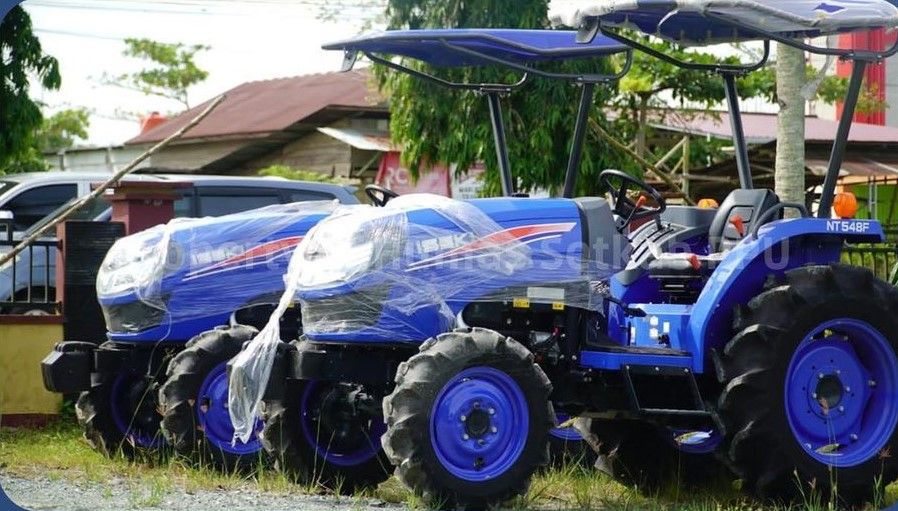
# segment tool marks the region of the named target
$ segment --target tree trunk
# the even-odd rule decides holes
[[[805,56],[803,51],[778,43],[776,69],[777,95],[780,108],[777,126],[777,141],[775,171],[775,191],[782,201],[805,203],[805,99],[802,94],[802,88],[805,82]],[[786,210],[787,215],[795,215],[794,210]]]

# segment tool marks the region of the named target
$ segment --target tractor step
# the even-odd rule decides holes
[[[619,371],[625,366],[640,366],[666,368],[675,368],[679,370],[693,367],[693,358],[689,352],[660,346],[633,346],[604,345],[600,346],[590,346],[588,350],[581,351],[581,365],[594,369]]]
[[[648,415],[684,416],[710,418],[711,414],[706,408],[693,372],[687,368],[678,368],[654,366],[636,366],[626,365],[622,369],[627,392],[631,405],[636,412]],[[686,379],[692,398],[692,408],[684,408],[680,409],[668,408],[645,407],[641,405],[633,379],[633,374],[644,375],[671,376]]]

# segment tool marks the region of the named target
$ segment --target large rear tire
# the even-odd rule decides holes
[[[239,353],[244,343],[252,339],[259,332],[250,326],[238,325],[231,327],[221,327],[199,334],[188,342],[185,349],[172,359],[168,367],[167,378],[159,391],[160,408],[162,412],[161,428],[167,440],[180,455],[198,461],[211,461],[215,466],[229,470],[250,468],[264,460],[261,443],[255,433],[246,444],[239,441],[232,446],[234,431],[228,411],[228,379],[226,363]]]
[[[761,498],[799,500],[816,488],[823,499],[838,498],[843,504],[854,505],[866,500],[898,476],[898,457],[886,453],[897,453],[898,396],[898,291],[864,269],[839,265],[798,268],[787,273],[786,284],[769,290],[754,298],[745,309],[737,312],[735,324],[736,335],[715,358],[719,377],[725,386],[717,404],[725,435],[725,455],[749,492]]]
[[[679,448],[675,445],[673,433],[645,421],[614,419],[590,419],[580,418],[576,425],[596,454],[596,468],[623,485],[651,496],[669,487],[693,489],[712,486],[730,471],[717,459],[713,451],[717,444],[713,438],[704,449]]]
[[[397,372],[395,390],[383,401],[388,427],[383,444],[400,480],[432,504],[449,507],[488,507],[525,493],[534,472],[548,462],[548,435],[555,422],[550,399],[551,383],[524,346],[493,331],[476,328],[471,331],[460,330],[443,334],[422,344],[419,353],[400,366]]]
[[[392,468],[381,445],[381,438],[386,428],[379,410],[373,414],[351,406],[350,397],[363,395],[364,389],[356,385],[324,382],[303,382],[288,380],[281,398],[266,399],[263,404],[263,429],[261,435],[262,443],[277,468],[297,481],[322,487],[341,494],[350,495],[362,489],[374,487],[390,478]],[[298,350],[308,349],[309,343],[305,341],[292,341],[292,345]]]

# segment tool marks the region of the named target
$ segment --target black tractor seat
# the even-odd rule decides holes
[[[728,252],[750,233],[755,222],[768,210],[779,204],[779,200],[773,191],[766,189],[740,189],[732,191],[718,209],[709,228],[709,245],[710,255],[701,255],[690,253],[661,253],[656,251],[654,259],[649,262],[647,269],[650,275],[655,278],[697,276],[710,274]],[[775,215],[768,221],[781,217],[782,213]]]

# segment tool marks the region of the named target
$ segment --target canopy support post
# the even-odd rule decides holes
[[[830,218],[835,189],[841,168],[855,111],[861,91],[862,84],[868,61],[864,60],[854,60],[848,90],[833,146],[826,176],[824,182],[818,212],[818,218]]]
[[[500,101],[500,93],[496,91],[487,91],[486,94],[488,101],[493,134],[499,168],[500,180],[503,195],[507,197],[511,196],[515,193],[515,189],[511,171],[507,148],[507,144],[502,111]]]
[[[582,86],[579,105],[565,178],[563,193],[563,198],[571,198],[574,196],[576,183],[579,175],[579,169],[582,157],[584,137],[586,128],[591,105],[592,106],[595,84],[591,82],[582,84]]]
[[[736,84],[736,74],[731,72],[721,72],[725,85],[726,98],[728,106],[737,167],[741,189],[753,189],[753,184],[747,147]]]

